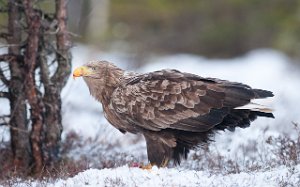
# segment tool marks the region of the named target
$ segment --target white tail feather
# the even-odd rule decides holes
[[[273,111],[274,110],[263,105],[251,102],[243,106],[237,107],[234,109],[246,109],[248,110],[261,112],[268,113],[272,113]]]

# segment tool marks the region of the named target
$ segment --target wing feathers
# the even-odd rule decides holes
[[[273,95],[271,92],[257,89],[252,89],[247,85],[209,78],[203,78],[192,74],[182,73],[178,71],[170,70],[163,70],[143,75],[135,76],[132,80],[128,79],[124,84],[115,90],[112,97],[111,103],[118,113],[120,118],[127,116],[133,124],[144,129],[158,131],[162,129],[175,129],[184,131],[199,132],[204,132],[214,128],[221,129],[228,128],[232,130],[237,126],[247,126],[251,120],[255,119],[258,113],[253,113],[243,108],[238,108],[249,103],[251,99],[269,97]],[[258,112],[267,113],[270,111],[262,110]]]

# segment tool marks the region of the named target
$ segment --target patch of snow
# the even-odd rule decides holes
[[[112,169],[104,169],[100,170],[96,169],[89,169],[65,180],[60,179],[52,183],[44,184],[49,187],[55,187],[60,186],[71,187],[84,186],[88,187],[105,186],[111,186],[115,187],[120,186],[137,186],[141,187],[154,186],[183,186],[194,187],[209,186],[213,187],[215,186],[250,187],[248,186],[257,187],[266,186],[270,187],[281,186],[300,186],[300,165],[290,168],[283,166],[269,170],[249,173],[243,172],[235,174],[229,174],[225,175],[208,173],[204,171],[200,171],[180,169],[154,168],[151,170],[145,170],[137,168],[131,168],[127,166],[124,166]],[[35,181],[30,184],[32,187],[40,186],[40,183]],[[19,182],[18,186],[28,186],[28,183],[23,184]]]

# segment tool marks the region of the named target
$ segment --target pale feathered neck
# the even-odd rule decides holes
[[[89,77],[84,77],[84,79],[88,86],[91,94],[94,97],[104,105],[109,104],[110,100],[110,98],[113,92],[119,85],[122,80],[125,73],[125,71],[110,63],[104,63],[102,68],[97,77],[93,76]]]

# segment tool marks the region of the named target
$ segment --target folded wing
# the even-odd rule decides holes
[[[232,130],[237,126],[243,127],[249,125],[252,120],[259,116],[273,117],[270,111],[254,111],[244,108],[240,108],[250,103],[252,99],[270,97],[274,95],[271,92],[263,90],[253,89],[246,85],[239,83],[235,83],[217,79],[205,78],[192,74],[180,72],[176,70],[164,70],[136,76],[123,82],[121,86],[114,91],[111,101],[111,106],[120,118],[139,128],[154,131],[160,131],[163,129],[172,129],[193,132],[205,132],[214,129],[226,129]]]

